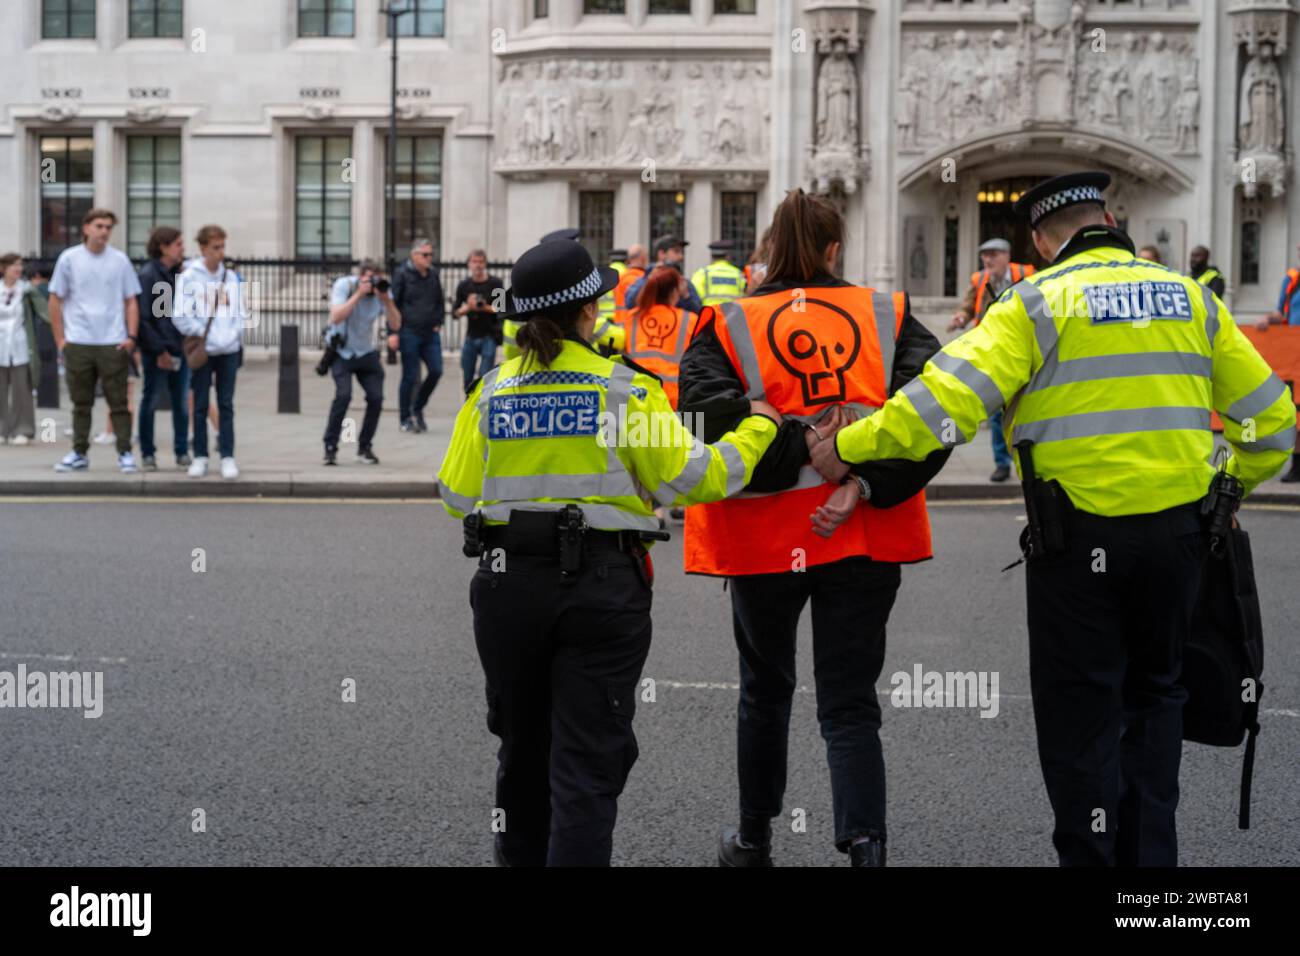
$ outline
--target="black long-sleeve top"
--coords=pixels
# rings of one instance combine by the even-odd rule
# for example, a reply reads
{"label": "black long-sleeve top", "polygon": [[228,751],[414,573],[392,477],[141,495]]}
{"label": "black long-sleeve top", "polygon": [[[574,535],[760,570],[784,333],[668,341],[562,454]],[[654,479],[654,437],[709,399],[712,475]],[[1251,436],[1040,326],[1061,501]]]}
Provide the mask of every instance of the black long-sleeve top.
{"label": "black long-sleeve top", "polygon": [[[711,443],[736,426],[750,409],[742,381],[715,332],[713,310],[704,310],[699,327],[680,364],[678,412],[701,416],[705,441]],[[896,506],[916,494],[940,471],[952,451],[938,450],[919,462],[901,459],[872,461],[852,465],[852,471],[866,479],[871,487],[870,505],[881,508]],[[759,492],[780,491],[795,485],[800,469],[810,461],[805,435],[806,425],[789,418],[780,426],[777,436],[755,468],[747,490]],[[889,385],[889,396],[920,374],[927,361],[942,347],[934,335],[910,314],[910,299],[905,299],[904,317],[897,341]],[[850,284],[825,274],[802,284],[769,283],[751,293],[756,296],[795,289],[846,287]]]}

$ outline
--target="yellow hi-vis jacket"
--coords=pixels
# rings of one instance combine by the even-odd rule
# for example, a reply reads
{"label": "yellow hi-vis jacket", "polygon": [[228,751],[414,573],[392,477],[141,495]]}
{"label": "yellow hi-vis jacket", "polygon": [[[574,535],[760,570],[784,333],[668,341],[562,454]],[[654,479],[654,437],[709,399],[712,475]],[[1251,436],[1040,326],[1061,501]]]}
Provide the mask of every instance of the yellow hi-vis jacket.
{"label": "yellow hi-vis jacket", "polygon": [[1211,409],[1218,410],[1234,452],[1226,467],[1251,490],[1281,469],[1296,444],[1295,410],[1288,391],[1236,325],[1230,313],[1208,288],[1163,266],[1137,259],[1112,230],[1098,242],[1007,290],[988,311],[982,324],[949,344],[875,414],[841,430],[835,446],[844,462],[889,458],[922,459],[935,450],[969,441],[980,423],[1006,404],[1004,423],[1011,444],[1031,439],[1035,469],[1042,479],[1057,479],[1078,508],[1101,516],[1117,516],[1157,512],[1203,498],[1213,475]]}
{"label": "yellow hi-vis jacket", "polygon": [[624,327],[614,320],[612,311],[608,316],[602,311],[595,322],[592,339],[593,345],[605,347],[610,353],[625,352],[626,340],[626,333]]}
{"label": "yellow hi-vis jacket", "polygon": [[746,287],[745,273],[726,259],[720,259],[696,270],[692,277],[691,281],[704,306],[718,306],[735,300],[745,295]]}
{"label": "yellow hi-vis jacket", "polygon": [[508,359],[520,357],[521,351],[518,346],[516,337],[518,332],[524,323],[514,319],[504,319],[502,323],[502,330],[504,358]]}
{"label": "yellow hi-vis jacket", "polygon": [[[612,290],[598,300],[599,314],[598,327],[602,320],[612,320],[618,305],[615,300],[614,290]],[[612,261],[609,267],[619,274],[620,279],[626,273],[628,266],[620,261]]]}
{"label": "yellow hi-vis jacket", "polygon": [[507,522],[511,510],[558,510],[570,502],[580,506],[590,527],[607,530],[657,530],[659,525],[647,498],[667,507],[716,501],[739,492],[749,481],[755,466],[777,433],[777,424],[762,415],[751,415],[711,446],[698,441],[675,414],[657,379],[618,360],[602,357],[584,344],[565,340],[555,362],[547,369],[531,359],[512,359],[491,370],[470,393],[456,420],[451,443],[437,475],[443,506],[455,518],[477,510],[490,525]]}

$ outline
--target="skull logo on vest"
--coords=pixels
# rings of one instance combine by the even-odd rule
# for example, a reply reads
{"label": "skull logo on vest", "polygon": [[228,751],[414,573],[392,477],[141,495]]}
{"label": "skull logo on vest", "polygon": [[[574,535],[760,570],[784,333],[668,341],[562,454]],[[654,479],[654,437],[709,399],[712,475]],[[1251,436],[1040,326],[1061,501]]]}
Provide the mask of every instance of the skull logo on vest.
{"label": "skull logo on vest", "polygon": [[640,328],[647,338],[649,347],[659,351],[665,351],[664,346],[668,339],[676,333],[679,323],[679,318],[676,310],[662,310],[656,309],[644,311],[639,318],[638,323]]}
{"label": "skull logo on vest", "polygon": [[767,339],[772,352],[786,370],[799,379],[804,405],[809,406],[846,401],[845,373],[856,362],[861,350],[861,334],[858,325],[848,313],[836,306],[822,300],[806,299],[804,311],[798,313],[790,311],[792,303],[785,303],[772,314],[767,327]]}

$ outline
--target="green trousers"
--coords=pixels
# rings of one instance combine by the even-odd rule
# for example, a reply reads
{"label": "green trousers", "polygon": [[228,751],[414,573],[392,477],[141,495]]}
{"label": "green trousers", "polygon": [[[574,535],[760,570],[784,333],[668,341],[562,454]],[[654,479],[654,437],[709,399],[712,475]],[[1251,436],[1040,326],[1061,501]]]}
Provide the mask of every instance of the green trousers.
{"label": "green trousers", "polygon": [[65,378],[73,409],[73,450],[84,455],[88,451],[96,383],[100,383],[109,408],[118,454],[131,451],[132,422],[128,406],[129,353],[112,345],[84,345],[66,342],[64,350]]}

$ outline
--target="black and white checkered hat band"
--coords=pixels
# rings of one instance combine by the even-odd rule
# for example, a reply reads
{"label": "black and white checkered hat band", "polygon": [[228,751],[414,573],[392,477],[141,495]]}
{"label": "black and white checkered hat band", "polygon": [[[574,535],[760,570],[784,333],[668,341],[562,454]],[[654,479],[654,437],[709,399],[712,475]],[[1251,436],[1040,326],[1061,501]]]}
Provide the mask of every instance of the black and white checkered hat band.
{"label": "black and white checkered hat band", "polygon": [[566,303],[588,298],[597,294],[601,287],[601,275],[598,267],[587,277],[568,289],[535,297],[522,297],[515,295],[513,299],[516,310],[521,313],[536,312]]}
{"label": "black and white checkered hat band", "polygon": [[1048,215],[1064,207],[1083,202],[1093,202],[1104,203],[1104,199],[1100,190],[1094,186],[1076,186],[1048,196],[1034,204],[1031,209],[1031,222],[1036,223]]}

